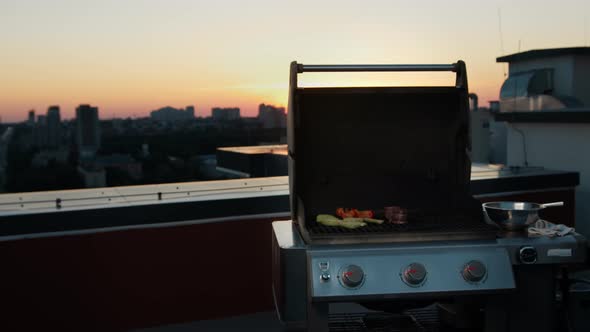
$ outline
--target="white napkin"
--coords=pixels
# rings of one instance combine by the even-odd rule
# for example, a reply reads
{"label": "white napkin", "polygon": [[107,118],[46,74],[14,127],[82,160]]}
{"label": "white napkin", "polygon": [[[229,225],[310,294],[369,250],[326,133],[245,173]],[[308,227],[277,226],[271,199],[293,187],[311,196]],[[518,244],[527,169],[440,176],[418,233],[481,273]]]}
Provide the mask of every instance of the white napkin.
{"label": "white napkin", "polygon": [[543,220],[539,219],[535,224],[528,228],[528,234],[531,235],[552,237],[559,236],[564,236],[575,232],[575,229],[562,224],[554,224],[550,222]]}

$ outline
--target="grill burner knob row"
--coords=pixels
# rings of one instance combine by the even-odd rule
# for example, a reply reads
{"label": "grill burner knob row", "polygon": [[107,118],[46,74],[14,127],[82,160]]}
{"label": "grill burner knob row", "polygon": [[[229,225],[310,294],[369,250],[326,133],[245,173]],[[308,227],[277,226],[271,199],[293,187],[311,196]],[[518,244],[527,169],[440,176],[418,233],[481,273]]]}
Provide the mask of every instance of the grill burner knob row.
{"label": "grill burner knob row", "polygon": [[486,275],[487,271],[486,267],[481,261],[474,260],[465,264],[462,271],[462,275],[465,280],[469,282],[478,282],[484,279]]}
{"label": "grill burner knob row", "polygon": [[417,263],[412,263],[405,268],[402,272],[402,280],[407,284],[411,286],[417,286],[421,285],[424,281],[426,277],[427,273],[426,269],[423,264]]}
{"label": "grill burner knob row", "polygon": [[358,287],[362,284],[364,277],[364,272],[359,266],[355,265],[348,265],[341,270],[341,281],[344,286],[352,288]]}

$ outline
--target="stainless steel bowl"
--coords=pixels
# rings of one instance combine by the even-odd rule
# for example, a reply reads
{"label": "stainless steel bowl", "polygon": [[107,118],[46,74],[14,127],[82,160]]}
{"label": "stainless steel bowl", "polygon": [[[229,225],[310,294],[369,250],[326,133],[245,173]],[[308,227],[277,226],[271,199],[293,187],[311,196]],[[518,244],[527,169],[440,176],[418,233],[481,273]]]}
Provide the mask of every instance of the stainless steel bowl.
{"label": "stainless steel bowl", "polygon": [[534,223],[539,220],[538,211],[550,206],[563,206],[563,202],[559,202],[543,204],[524,202],[515,202],[501,201],[499,202],[492,202],[484,203],[483,206],[485,212],[489,220],[504,229],[512,231],[520,230]]}

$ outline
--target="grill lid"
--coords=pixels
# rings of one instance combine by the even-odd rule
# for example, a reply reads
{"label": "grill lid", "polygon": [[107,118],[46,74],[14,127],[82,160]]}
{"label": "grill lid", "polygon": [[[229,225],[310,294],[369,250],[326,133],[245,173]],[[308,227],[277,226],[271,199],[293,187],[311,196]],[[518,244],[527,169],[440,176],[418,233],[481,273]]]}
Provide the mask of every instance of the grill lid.
{"label": "grill lid", "polygon": [[[475,211],[469,188],[471,163],[468,154],[470,148],[467,82],[464,63],[460,61],[455,65],[415,66],[306,66],[293,63],[291,69],[291,85],[289,98],[288,129],[290,189],[293,219],[304,229],[316,226],[315,215],[323,213],[334,214],[336,207],[352,207],[364,209],[376,209],[396,205],[430,214],[472,216],[478,220],[482,210]],[[367,87],[345,88],[297,88],[297,72],[304,72],[307,68],[312,71],[411,70],[452,70],[457,72],[457,85],[448,87]]]}

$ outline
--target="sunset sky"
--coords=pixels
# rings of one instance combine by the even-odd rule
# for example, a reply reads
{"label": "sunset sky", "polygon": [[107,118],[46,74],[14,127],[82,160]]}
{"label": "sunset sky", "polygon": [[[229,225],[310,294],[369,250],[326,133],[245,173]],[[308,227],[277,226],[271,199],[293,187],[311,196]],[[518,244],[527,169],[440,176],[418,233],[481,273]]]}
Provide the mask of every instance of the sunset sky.
{"label": "sunset sky", "polygon": [[[64,118],[73,117],[75,106],[84,102],[98,106],[101,118],[144,116],[154,109],[168,105],[176,107],[195,105],[198,115],[208,116],[212,106],[240,106],[243,115],[255,115],[259,102],[286,105],[289,63],[293,60],[307,64],[382,63],[450,63],[462,58],[466,61],[471,92],[478,93],[481,103],[496,99],[504,76],[505,66],[495,63],[496,56],[517,52],[531,49],[588,45],[590,38],[590,1],[519,1],[355,0],[322,1],[256,0],[245,1],[209,0],[0,0],[0,113],[3,122],[23,121],[29,108],[45,114],[48,105],[59,104]],[[301,79],[305,85],[388,85],[444,84],[453,82],[452,74],[407,74],[304,74]],[[499,30],[499,9],[501,13],[503,39]]]}

